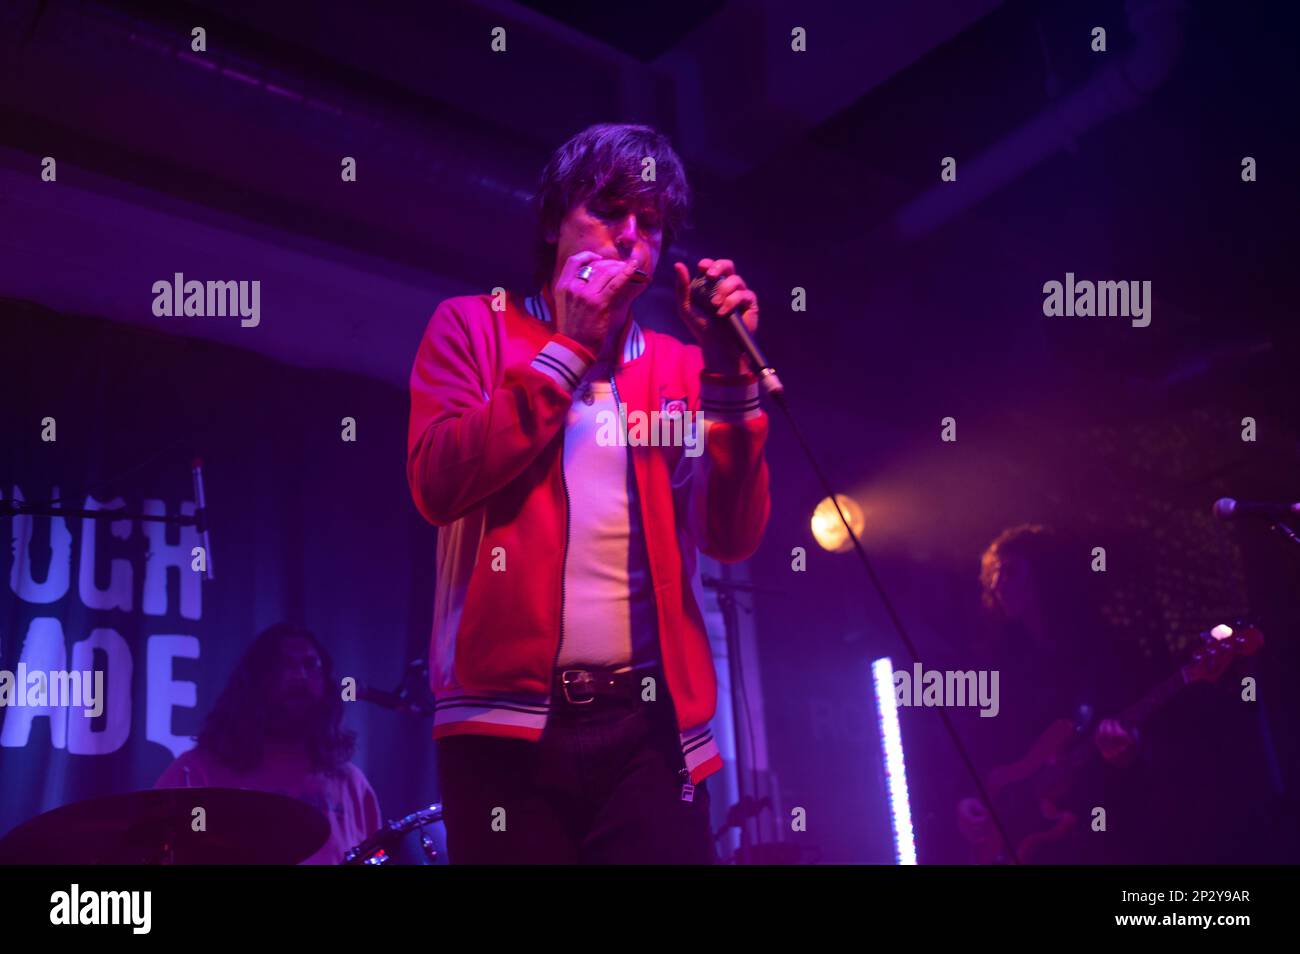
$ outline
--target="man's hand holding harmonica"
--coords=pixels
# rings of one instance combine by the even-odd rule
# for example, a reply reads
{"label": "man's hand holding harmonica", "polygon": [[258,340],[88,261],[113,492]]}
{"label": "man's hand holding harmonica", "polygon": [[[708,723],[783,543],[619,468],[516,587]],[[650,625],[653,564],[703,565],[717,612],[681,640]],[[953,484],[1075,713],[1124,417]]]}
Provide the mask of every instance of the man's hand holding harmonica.
{"label": "man's hand holding harmonica", "polygon": [[627,307],[643,285],[633,280],[640,267],[640,259],[634,256],[626,260],[604,258],[594,251],[582,250],[569,256],[555,285],[556,330],[582,344],[599,356],[604,351],[615,319],[626,315]]}

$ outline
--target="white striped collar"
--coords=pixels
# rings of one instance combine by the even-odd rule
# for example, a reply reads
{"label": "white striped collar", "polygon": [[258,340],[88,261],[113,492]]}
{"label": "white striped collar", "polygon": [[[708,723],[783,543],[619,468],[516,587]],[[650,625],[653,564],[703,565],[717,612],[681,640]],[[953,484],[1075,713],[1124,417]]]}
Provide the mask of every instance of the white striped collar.
{"label": "white striped collar", "polygon": [[[626,364],[642,356],[646,347],[644,334],[635,319],[631,318],[631,328],[624,341],[622,364]],[[540,292],[529,296],[524,299],[524,307],[528,314],[549,325],[553,322],[544,295]]]}

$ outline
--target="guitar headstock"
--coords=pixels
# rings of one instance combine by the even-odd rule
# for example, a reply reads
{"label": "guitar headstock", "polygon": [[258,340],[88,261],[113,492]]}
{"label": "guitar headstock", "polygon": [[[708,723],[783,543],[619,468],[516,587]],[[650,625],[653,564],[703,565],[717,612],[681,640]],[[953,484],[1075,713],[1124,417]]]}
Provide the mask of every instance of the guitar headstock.
{"label": "guitar headstock", "polygon": [[1212,681],[1218,678],[1237,657],[1253,655],[1263,647],[1264,639],[1262,632],[1251,623],[1239,621],[1231,625],[1220,624],[1202,635],[1204,642],[1182,669],[1186,682]]}

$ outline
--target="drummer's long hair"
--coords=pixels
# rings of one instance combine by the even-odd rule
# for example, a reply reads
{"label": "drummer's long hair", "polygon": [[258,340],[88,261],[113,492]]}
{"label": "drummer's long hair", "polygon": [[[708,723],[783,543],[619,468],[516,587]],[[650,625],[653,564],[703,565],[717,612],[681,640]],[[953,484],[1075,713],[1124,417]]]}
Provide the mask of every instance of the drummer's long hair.
{"label": "drummer's long hair", "polygon": [[306,741],[309,757],[317,771],[339,775],[355,750],[356,735],[342,726],[343,702],[335,680],[332,657],[314,634],[302,627],[282,622],[273,625],[257,636],[237,664],[215,705],[205,721],[198,737],[198,746],[238,772],[250,772],[261,763],[272,709],[271,692],[282,642],[289,637],[299,637],[311,642],[321,659],[324,691],[318,717]]}

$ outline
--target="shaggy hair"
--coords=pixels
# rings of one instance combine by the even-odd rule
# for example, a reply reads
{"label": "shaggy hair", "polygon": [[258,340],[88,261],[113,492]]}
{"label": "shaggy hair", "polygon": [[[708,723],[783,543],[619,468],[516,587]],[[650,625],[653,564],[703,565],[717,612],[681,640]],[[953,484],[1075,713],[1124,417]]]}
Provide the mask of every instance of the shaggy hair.
{"label": "shaggy hair", "polygon": [[[645,125],[597,124],[582,131],[558,148],[543,169],[533,201],[538,219],[535,253],[536,280],[543,285],[554,273],[556,245],[546,239],[547,232],[558,232],[561,222],[573,207],[593,197],[620,202],[635,208],[653,208],[662,222],[664,250],[687,227],[691,195],[681,160],[664,135]],[[655,180],[647,181],[642,178],[644,157],[655,158]]]}
{"label": "shaggy hair", "polygon": [[324,694],[316,723],[307,740],[307,749],[313,765],[318,771],[338,775],[352,756],[355,746],[355,733],[342,729],[343,703],[335,682],[332,658],[316,637],[304,628],[283,622],[273,625],[256,637],[237,664],[199,734],[198,745],[238,772],[249,772],[261,763],[272,704],[271,698],[282,642],[291,637],[300,637],[311,643],[321,659]]}

